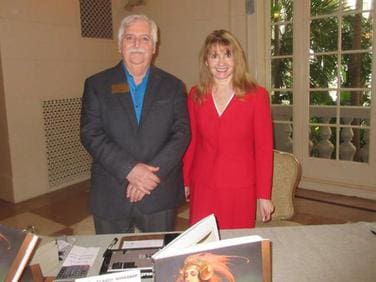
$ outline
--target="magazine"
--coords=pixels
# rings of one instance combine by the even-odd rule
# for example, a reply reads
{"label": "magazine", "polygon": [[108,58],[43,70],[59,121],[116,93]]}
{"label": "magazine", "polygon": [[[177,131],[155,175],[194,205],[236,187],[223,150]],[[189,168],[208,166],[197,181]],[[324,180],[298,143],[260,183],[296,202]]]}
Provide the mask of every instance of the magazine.
{"label": "magazine", "polygon": [[151,258],[154,262],[155,280],[157,282],[209,281],[235,281],[239,282],[260,281],[271,281],[270,241],[257,235],[239,237],[235,238],[220,240],[217,226],[214,215],[210,215],[197,223],[184,232],[164,248],[155,253]]}
{"label": "magazine", "polygon": [[19,281],[20,278],[28,262],[38,241],[38,237],[34,234],[16,229],[11,228],[0,224],[0,281]]}

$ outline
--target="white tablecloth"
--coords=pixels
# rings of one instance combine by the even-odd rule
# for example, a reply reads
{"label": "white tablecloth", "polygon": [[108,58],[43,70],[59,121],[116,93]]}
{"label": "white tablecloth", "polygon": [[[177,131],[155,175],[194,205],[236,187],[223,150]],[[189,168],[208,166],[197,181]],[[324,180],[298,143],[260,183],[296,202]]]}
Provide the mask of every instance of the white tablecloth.
{"label": "white tablecloth", "polygon": [[[264,228],[229,230],[221,230],[222,239],[250,235],[259,235],[272,241],[272,280],[276,282],[283,282],[332,281],[347,281],[376,282],[376,235],[370,232],[371,228],[376,230],[376,223],[354,223],[331,225],[320,225]],[[111,234],[107,235],[76,236],[76,244],[85,247],[93,246],[100,247],[99,254],[94,265],[89,271],[89,275],[97,275],[101,266],[103,253],[114,237],[121,238],[125,234]],[[56,260],[52,262],[51,258],[56,252],[56,248],[52,244],[43,250],[44,254],[37,252],[32,262],[41,264],[44,276],[55,276],[60,268],[60,264]],[[45,243],[50,239],[44,238]]]}

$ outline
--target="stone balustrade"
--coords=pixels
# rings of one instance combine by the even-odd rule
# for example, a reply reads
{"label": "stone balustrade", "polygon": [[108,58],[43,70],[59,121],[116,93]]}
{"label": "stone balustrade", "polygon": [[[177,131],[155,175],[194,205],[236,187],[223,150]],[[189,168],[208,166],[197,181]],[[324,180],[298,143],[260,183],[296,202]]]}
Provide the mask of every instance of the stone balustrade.
{"label": "stone balustrade", "polygon": [[[335,106],[321,106],[313,105],[309,108],[311,122],[307,133],[310,137],[309,144],[307,144],[310,155],[314,157],[351,161],[368,162],[369,156],[369,135],[370,113],[370,108],[366,107],[344,106],[338,108]],[[293,115],[293,106],[289,105],[272,105],[272,109],[274,126],[274,140],[275,148],[282,151],[293,152]],[[353,140],[355,133],[358,134],[358,141],[356,145]],[[339,123],[335,118],[340,115]],[[338,152],[334,149],[338,146]],[[335,140],[334,136],[340,139]]]}

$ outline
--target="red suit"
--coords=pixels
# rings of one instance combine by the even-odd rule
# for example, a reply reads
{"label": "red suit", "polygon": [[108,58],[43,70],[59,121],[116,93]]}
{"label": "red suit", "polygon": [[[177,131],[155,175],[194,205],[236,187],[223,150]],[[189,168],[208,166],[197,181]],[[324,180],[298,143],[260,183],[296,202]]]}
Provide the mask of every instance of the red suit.
{"label": "red suit", "polygon": [[194,223],[213,212],[221,229],[236,228],[247,228],[254,227],[255,221],[257,198],[270,199],[271,195],[273,156],[273,148],[272,125],[268,91],[261,87],[247,93],[243,100],[234,96],[220,117],[217,112],[212,95],[208,95],[201,104],[193,101],[193,94],[196,90],[195,86],[190,92],[188,99],[188,108],[191,126],[191,142],[184,157],[184,176],[185,186],[190,186],[190,224]]}

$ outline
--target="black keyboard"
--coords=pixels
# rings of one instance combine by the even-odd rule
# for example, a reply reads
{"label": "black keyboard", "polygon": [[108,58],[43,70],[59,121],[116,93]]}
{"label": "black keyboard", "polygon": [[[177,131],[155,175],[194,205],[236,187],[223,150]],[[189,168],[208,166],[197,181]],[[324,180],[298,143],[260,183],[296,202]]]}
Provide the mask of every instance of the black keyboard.
{"label": "black keyboard", "polygon": [[55,281],[73,281],[74,279],[86,277],[88,273],[90,266],[88,265],[74,265],[72,266],[63,266],[60,270],[57,276]]}

